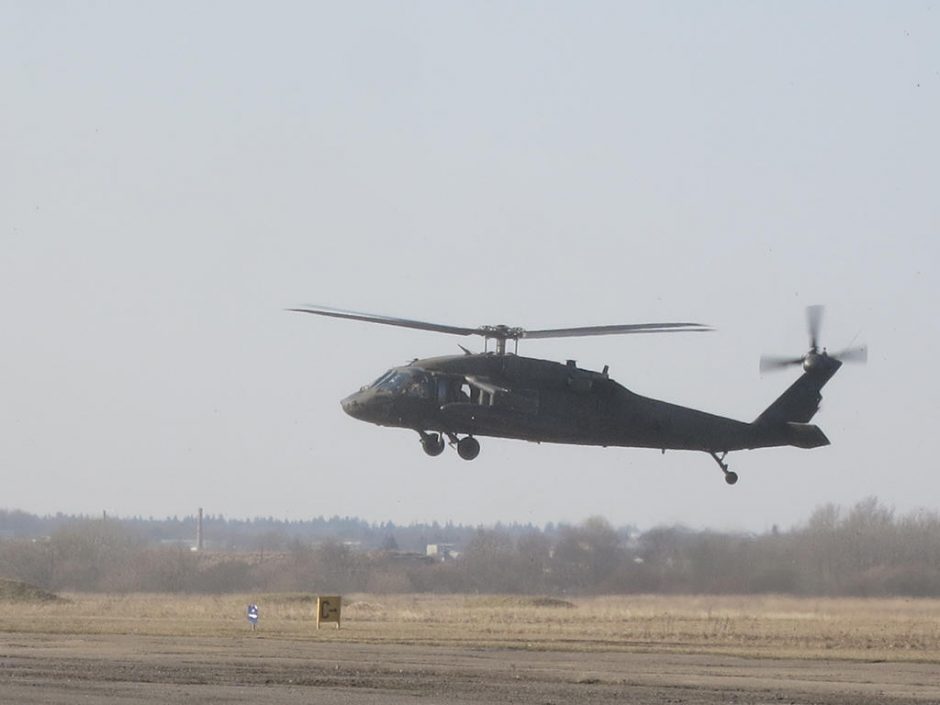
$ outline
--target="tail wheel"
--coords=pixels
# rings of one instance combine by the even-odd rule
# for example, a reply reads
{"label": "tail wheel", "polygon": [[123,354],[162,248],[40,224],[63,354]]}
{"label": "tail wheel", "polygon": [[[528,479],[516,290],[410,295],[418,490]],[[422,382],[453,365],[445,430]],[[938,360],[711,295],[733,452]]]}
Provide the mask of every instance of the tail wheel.
{"label": "tail wheel", "polygon": [[465,460],[472,460],[476,458],[480,451],[480,444],[473,436],[466,436],[458,441],[457,446],[458,455]]}
{"label": "tail wheel", "polygon": [[723,473],[725,481],[729,485],[733,485],[737,483],[738,479],[738,475],[734,472],[729,470],[729,465],[723,460],[727,455],[727,451],[723,451],[720,455],[714,451],[707,451],[719,466]]}

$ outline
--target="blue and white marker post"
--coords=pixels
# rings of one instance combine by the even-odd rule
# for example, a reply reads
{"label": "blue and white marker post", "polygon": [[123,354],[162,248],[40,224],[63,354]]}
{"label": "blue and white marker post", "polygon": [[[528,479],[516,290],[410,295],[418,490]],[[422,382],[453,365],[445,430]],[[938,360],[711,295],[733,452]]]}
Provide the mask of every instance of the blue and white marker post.
{"label": "blue and white marker post", "polygon": [[257,605],[252,603],[247,606],[247,619],[251,625],[251,629],[253,632],[256,628],[259,618],[259,609]]}

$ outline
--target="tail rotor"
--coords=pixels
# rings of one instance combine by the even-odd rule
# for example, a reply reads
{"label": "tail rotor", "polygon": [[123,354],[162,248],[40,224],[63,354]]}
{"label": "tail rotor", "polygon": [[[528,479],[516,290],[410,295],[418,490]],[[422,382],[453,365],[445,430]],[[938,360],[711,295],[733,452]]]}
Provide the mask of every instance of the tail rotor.
{"label": "tail rotor", "polygon": [[809,336],[810,348],[808,352],[799,357],[762,355],[760,361],[760,369],[761,373],[777,370],[796,365],[802,365],[805,371],[809,371],[831,360],[841,362],[867,363],[867,345],[851,347],[834,353],[828,353],[825,348],[819,349],[819,338],[824,310],[824,305],[813,305],[806,308],[807,326]]}

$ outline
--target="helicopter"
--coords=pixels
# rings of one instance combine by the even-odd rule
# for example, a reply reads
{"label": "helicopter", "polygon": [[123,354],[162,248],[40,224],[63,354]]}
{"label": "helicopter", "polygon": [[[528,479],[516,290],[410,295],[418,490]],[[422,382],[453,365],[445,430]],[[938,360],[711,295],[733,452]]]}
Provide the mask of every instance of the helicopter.
{"label": "helicopter", "polygon": [[[463,460],[473,460],[481,453],[477,436],[566,444],[702,451],[714,458],[729,485],[734,485],[739,477],[724,460],[730,451],[783,446],[811,449],[831,443],[820,428],[809,423],[820,407],[821,389],[845,362],[866,362],[868,349],[864,345],[829,354],[818,342],[823,306],[809,306],[806,312],[811,349],[800,357],[762,356],[760,363],[761,372],[799,365],[804,373],[752,422],[744,422],[638,395],[609,377],[607,365],[600,372],[579,368],[573,359],[563,363],[518,355],[519,340],[626,334],[711,332],[713,327],[691,322],[644,323],[533,330],[503,325],[463,327],[318,306],[297,306],[290,311],[463,336],[477,335],[484,338],[484,352],[475,353],[460,345],[464,354],[417,359],[406,365],[391,368],[371,384],[341,400],[342,410],[356,419],[382,426],[409,428],[418,433],[423,450],[430,456],[439,456],[449,443]],[[513,352],[506,351],[509,340],[514,344]]]}

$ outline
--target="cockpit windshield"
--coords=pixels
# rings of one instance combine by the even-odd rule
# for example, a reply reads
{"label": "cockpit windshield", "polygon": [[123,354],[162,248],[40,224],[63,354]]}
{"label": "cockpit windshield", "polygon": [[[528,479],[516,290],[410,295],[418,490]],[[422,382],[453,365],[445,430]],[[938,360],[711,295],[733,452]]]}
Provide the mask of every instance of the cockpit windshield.
{"label": "cockpit windshield", "polygon": [[388,370],[376,380],[366,387],[363,387],[363,389],[370,388],[376,388],[390,378],[395,374],[395,370]]}
{"label": "cockpit windshield", "polygon": [[370,386],[377,391],[393,394],[404,394],[408,396],[425,399],[430,397],[430,380],[424,372],[416,370],[398,369],[389,371]]}
{"label": "cockpit windshield", "polygon": [[410,381],[411,375],[407,373],[399,371],[395,371],[392,375],[382,382],[380,386],[383,389],[394,392],[399,392],[405,389]]}

